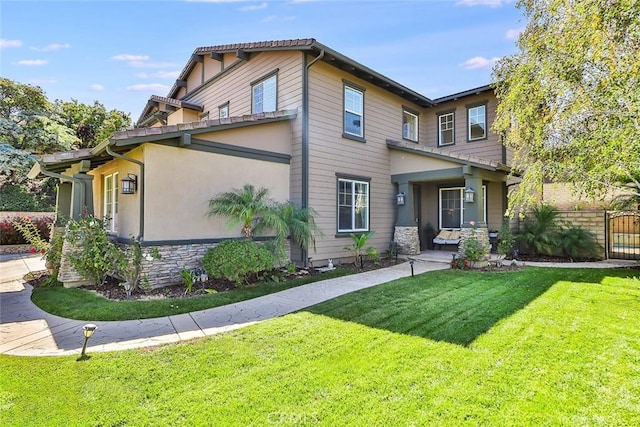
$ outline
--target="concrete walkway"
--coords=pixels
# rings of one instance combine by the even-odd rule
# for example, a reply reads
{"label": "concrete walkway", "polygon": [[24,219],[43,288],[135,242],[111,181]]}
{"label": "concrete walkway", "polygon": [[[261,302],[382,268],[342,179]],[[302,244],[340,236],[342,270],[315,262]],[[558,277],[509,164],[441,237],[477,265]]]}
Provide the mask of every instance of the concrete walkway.
{"label": "concrete walkway", "polygon": [[[150,319],[109,322],[105,321],[91,322],[66,319],[46,313],[33,304],[30,299],[32,288],[21,279],[30,271],[44,270],[44,262],[37,256],[0,256],[0,354],[27,356],[50,356],[79,354],[83,343],[82,325],[94,322],[99,327],[89,342],[88,352],[112,351],[171,343],[189,339],[207,336],[236,329],[300,310],[341,295],[411,275],[411,267],[409,262],[383,269],[321,281],[249,300],[215,308],[179,315]],[[451,253],[439,251],[428,251],[414,258],[414,274],[450,268]],[[603,262],[599,263],[548,264],[541,265],[563,267],[585,267],[608,268],[633,265],[629,262]]]}

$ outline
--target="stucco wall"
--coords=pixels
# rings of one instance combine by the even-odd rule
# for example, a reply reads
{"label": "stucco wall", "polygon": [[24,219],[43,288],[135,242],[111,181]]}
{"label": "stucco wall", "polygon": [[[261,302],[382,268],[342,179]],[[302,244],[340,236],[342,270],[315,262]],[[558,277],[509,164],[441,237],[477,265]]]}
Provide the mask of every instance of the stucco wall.
{"label": "stucco wall", "polygon": [[272,199],[285,202],[289,195],[289,165],[157,145],[146,144],[145,149],[146,179],[145,212],[145,241],[172,240],[235,237],[240,235],[240,228],[230,229],[226,226],[226,218],[212,218],[205,216],[208,209],[208,200],[220,193],[240,188],[247,182],[259,187],[266,187],[270,189]]}

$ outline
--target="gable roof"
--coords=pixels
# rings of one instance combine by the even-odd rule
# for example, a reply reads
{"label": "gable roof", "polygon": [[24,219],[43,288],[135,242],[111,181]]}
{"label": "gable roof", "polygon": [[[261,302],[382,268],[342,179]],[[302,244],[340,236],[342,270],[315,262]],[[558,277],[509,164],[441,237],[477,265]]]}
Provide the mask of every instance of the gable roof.
{"label": "gable roof", "polygon": [[143,111],[138,122],[145,120],[151,116],[150,110],[153,105],[154,99],[175,100],[181,87],[178,82],[185,81],[198,62],[198,57],[209,55],[213,56],[228,53],[234,53],[239,57],[246,57],[252,53],[272,51],[296,50],[309,53],[329,64],[384,89],[420,106],[429,107],[435,105],[432,100],[334,50],[318,42],[312,38],[303,39],[277,40],[196,47],[176,81],[169,91],[167,97],[152,96]]}
{"label": "gable roof", "polygon": [[295,119],[297,115],[297,110],[282,110],[278,111],[256,114],[172,125],[132,129],[116,132],[107,140],[93,148],[88,148],[42,155],[32,168],[29,175],[32,179],[42,174],[42,169],[56,173],[61,173],[73,165],[83,160],[90,161],[91,170],[114,159],[107,152],[107,146],[114,152],[122,154],[146,142],[182,146],[194,135],[205,133]]}

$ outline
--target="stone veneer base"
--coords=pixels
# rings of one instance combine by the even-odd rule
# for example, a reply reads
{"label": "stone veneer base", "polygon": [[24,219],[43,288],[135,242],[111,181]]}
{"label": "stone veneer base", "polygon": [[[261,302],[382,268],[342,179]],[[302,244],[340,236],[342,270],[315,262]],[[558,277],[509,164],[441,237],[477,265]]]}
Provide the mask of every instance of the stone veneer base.
{"label": "stone veneer base", "polygon": [[420,254],[420,242],[419,238],[418,227],[412,226],[396,226],[394,230],[394,242],[398,245],[398,254],[409,255],[416,255]]}

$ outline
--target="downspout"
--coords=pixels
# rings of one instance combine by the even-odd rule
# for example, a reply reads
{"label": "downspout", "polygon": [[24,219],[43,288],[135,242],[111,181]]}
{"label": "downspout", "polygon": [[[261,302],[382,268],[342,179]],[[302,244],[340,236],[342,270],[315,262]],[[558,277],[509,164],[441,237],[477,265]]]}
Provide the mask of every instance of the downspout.
{"label": "downspout", "polygon": [[[312,65],[323,58],[326,50],[322,49],[317,57],[304,66],[302,80],[303,87],[302,100],[302,111],[303,119],[302,124],[301,171],[302,176],[301,179],[302,188],[301,201],[301,206],[303,209],[308,208],[309,204],[309,115],[309,70]],[[308,248],[301,248],[302,262],[304,266],[307,266]],[[304,52],[304,62],[306,62],[307,55]]]}
{"label": "downspout", "polygon": [[80,179],[74,177],[61,174],[50,171],[46,169],[42,163],[38,162],[39,168],[39,172],[46,176],[59,179],[60,181],[65,180],[72,181],[76,183],[81,187],[80,198],[80,207],[82,210],[85,205],[85,193],[86,195],[85,187],[85,183]]}
{"label": "downspout", "polygon": [[141,242],[143,240],[144,232],[144,196],[145,192],[144,163],[138,160],[116,153],[111,150],[111,144],[106,145],[106,146],[106,151],[110,156],[137,164],[140,168],[140,173],[138,181],[139,187],[140,198],[139,215],[139,234],[137,240]]}

